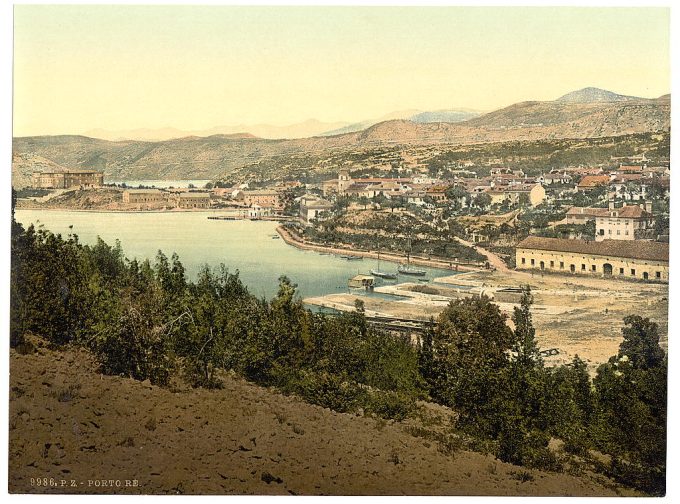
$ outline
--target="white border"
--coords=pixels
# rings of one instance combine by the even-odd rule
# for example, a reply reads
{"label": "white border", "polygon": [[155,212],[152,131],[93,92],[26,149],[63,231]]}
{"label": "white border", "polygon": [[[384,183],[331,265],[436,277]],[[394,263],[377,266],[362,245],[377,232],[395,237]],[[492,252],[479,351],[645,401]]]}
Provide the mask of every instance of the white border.
{"label": "white border", "polygon": [[[12,121],[12,82],[11,75],[13,47],[12,31],[12,3],[2,1],[0,11],[0,67],[2,71],[0,109],[0,157],[2,161],[3,191],[0,200],[3,204],[0,211],[1,269],[0,277],[2,308],[0,312],[0,325],[4,335],[0,365],[2,379],[0,403],[4,412],[0,417],[0,437],[2,444],[0,455],[0,467],[2,492],[7,493],[8,417],[7,411],[9,380],[8,356],[9,308],[9,191],[11,184]],[[243,2],[204,0],[199,5],[292,5],[421,6],[469,6],[636,7],[671,7],[672,3],[668,1],[646,4],[640,1],[577,1],[563,0],[557,3],[528,0],[523,2],[486,0],[459,2],[437,1],[414,2],[394,1],[346,1],[304,0],[300,1],[258,0]],[[680,488],[673,475],[678,474],[677,452],[678,442],[677,426],[678,412],[677,396],[678,373],[675,369],[674,343],[672,339],[678,332],[680,325],[677,312],[671,308],[675,305],[680,307],[680,281],[673,279],[669,286],[669,390],[667,494],[663,501],[678,497]],[[680,8],[671,8],[671,63],[679,54],[678,49],[680,22]],[[79,502],[114,499],[118,496],[84,496],[48,496],[52,502],[64,503],[74,500]],[[186,497],[182,501],[197,499],[214,502],[225,499],[252,502],[273,499],[264,497],[222,496]],[[376,498],[372,497],[354,497],[365,502],[414,500],[431,502],[435,499],[460,499],[445,497]],[[144,2],[123,1],[116,4],[143,5],[184,5],[198,2],[170,0],[148,0]],[[680,236],[680,229],[678,205],[671,201],[671,237]],[[671,238],[671,249],[670,268],[674,273],[680,265],[680,245],[676,245],[677,239]],[[25,496],[9,495],[10,501],[25,502],[43,502],[43,496]],[[113,2],[71,0],[48,2],[52,4],[109,4]],[[128,502],[155,502],[159,497],[141,496],[137,497],[122,497]],[[679,107],[672,101],[672,130],[677,132]],[[671,92],[677,91],[678,65],[672,63]],[[678,133],[672,136],[672,160],[678,152]],[[680,186],[675,176],[671,180],[672,194],[676,194]],[[474,499],[479,502],[495,502],[498,497],[480,497]],[[19,1],[15,4],[42,4],[47,2],[33,1]],[[521,497],[507,497],[504,502],[525,500]],[[571,498],[569,502],[583,502],[592,498]],[[534,498],[531,502],[542,502],[548,498]],[[331,501],[346,500],[341,497],[330,497]],[[631,33],[631,37],[644,36],[644,33]],[[621,498],[612,498],[606,502],[619,502]],[[316,497],[295,497],[299,499],[312,500]]]}

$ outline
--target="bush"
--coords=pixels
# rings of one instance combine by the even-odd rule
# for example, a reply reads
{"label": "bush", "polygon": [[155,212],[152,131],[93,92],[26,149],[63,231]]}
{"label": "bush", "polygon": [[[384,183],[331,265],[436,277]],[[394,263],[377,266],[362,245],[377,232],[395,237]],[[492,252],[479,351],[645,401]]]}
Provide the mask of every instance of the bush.
{"label": "bush", "polygon": [[297,373],[287,373],[287,379],[283,380],[279,374],[280,386],[284,391],[298,395],[308,402],[340,412],[351,412],[355,411],[364,404],[367,391],[356,384],[348,381],[337,375],[325,373],[317,373],[306,371],[301,371]]}
{"label": "bush", "polygon": [[392,392],[387,392],[376,390],[365,395],[363,405],[365,413],[370,413],[385,419],[403,420],[413,412],[415,408],[415,399],[411,396],[402,393]]}
{"label": "bush", "polygon": [[174,367],[170,349],[169,340],[163,326],[155,325],[143,311],[134,306],[128,306],[114,324],[104,329],[94,343],[94,350],[100,361],[104,373],[128,376],[140,380],[149,379],[153,384],[168,385],[171,371]]}

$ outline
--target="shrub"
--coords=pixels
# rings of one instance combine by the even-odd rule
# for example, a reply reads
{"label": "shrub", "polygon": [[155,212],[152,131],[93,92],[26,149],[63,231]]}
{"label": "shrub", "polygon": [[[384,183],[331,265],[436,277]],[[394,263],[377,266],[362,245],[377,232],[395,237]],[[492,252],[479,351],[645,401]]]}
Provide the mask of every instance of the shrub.
{"label": "shrub", "polygon": [[110,374],[117,374],[127,376],[140,380],[149,379],[153,384],[168,385],[170,373],[174,366],[170,350],[170,342],[163,326],[157,325],[141,310],[134,306],[127,306],[122,315],[116,320],[114,324],[102,330],[93,344],[96,353],[101,363],[103,372]]}
{"label": "shrub", "polygon": [[365,396],[363,407],[365,412],[374,414],[379,417],[387,419],[402,420],[411,414],[415,408],[415,401],[414,397],[401,393],[395,392],[374,390],[369,392]]}
{"label": "shrub", "polygon": [[[283,390],[301,396],[305,401],[340,412],[350,412],[355,411],[365,402],[364,397],[367,392],[356,384],[348,381],[339,376],[327,373],[317,373],[306,371],[301,371],[297,373],[289,373],[285,382],[280,385]],[[282,376],[279,374],[279,382]]]}

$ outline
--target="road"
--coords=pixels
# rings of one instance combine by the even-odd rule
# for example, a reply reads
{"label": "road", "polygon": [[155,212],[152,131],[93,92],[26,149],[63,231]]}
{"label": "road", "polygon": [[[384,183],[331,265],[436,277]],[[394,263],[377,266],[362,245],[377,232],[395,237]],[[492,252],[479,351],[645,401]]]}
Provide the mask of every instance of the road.
{"label": "road", "polygon": [[464,245],[472,248],[479,253],[487,257],[490,266],[494,268],[499,271],[506,272],[510,270],[506,264],[498,255],[483,248],[473,243],[456,236],[453,236],[454,240]]}

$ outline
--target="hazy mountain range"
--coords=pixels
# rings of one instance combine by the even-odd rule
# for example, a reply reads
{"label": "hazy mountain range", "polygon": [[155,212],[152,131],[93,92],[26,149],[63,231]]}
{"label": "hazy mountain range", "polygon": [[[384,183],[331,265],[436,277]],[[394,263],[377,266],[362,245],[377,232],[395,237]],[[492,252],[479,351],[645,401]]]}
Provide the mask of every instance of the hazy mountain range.
{"label": "hazy mountain range", "polygon": [[421,123],[438,122],[458,122],[478,116],[481,112],[465,109],[455,109],[432,111],[421,111],[412,109],[389,113],[377,118],[365,120],[353,123],[345,122],[323,122],[316,119],[311,119],[298,123],[280,126],[265,124],[250,125],[246,124],[218,126],[203,130],[182,130],[170,127],[154,129],[142,128],[130,130],[116,130],[96,129],[85,131],[84,136],[114,141],[133,140],[160,141],[194,136],[199,137],[206,137],[216,135],[251,135],[255,137],[267,139],[285,139],[304,138],[316,136],[325,136],[360,131],[380,122],[396,119],[403,119]]}
{"label": "hazy mountain range", "polygon": [[206,137],[216,135],[249,135],[254,137],[274,139],[283,138],[302,138],[319,135],[327,131],[344,127],[349,124],[345,122],[323,122],[312,118],[303,122],[281,126],[262,124],[249,125],[243,124],[228,126],[218,126],[203,130],[181,130],[171,127],[155,129],[141,129],[112,131],[103,129],[96,129],[85,132],[85,136],[115,141],[128,140],[138,140],[157,141],[174,139],[193,136],[200,137]]}
{"label": "hazy mountain range", "polygon": [[[265,161],[287,156],[289,165],[296,159],[324,156],[331,152],[355,152],[362,149],[398,145],[433,145],[437,144],[460,145],[490,142],[572,138],[581,139],[670,130],[670,94],[654,99],[626,97],[595,88],[587,88],[550,101],[533,101],[523,102],[457,122],[416,122],[420,112],[407,115],[412,120],[396,119],[379,122],[361,130],[330,135],[288,139],[273,139],[257,138],[253,133],[212,135],[205,137],[196,135],[165,141],[128,140],[115,142],[84,136],[46,136],[13,138],[13,152],[16,160],[13,164],[13,178],[15,183],[26,178],[33,170],[53,163],[68,168],[98,169],[104,171],[107,178],[122,179],[213,179],[226,176],[246,166],[255,167]],[[444,118],[453,111],[430,113],[426,118]]]}

